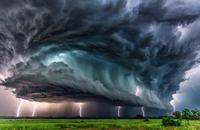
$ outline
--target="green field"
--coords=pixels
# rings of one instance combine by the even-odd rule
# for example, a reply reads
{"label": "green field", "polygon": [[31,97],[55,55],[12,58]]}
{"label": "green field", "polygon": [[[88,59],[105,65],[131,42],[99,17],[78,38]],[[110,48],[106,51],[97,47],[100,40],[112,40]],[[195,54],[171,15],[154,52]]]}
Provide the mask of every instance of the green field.
{"label": "green field", "polygon": [[157,119],[151,119],[147,122],[141,119],[90,119],[0,119],[0,130],[200,130],[200,121],[190,121],[189,124],[185,121],[182,121],[182,126],[178,127],[166,127],[162,126],[161,120]]}

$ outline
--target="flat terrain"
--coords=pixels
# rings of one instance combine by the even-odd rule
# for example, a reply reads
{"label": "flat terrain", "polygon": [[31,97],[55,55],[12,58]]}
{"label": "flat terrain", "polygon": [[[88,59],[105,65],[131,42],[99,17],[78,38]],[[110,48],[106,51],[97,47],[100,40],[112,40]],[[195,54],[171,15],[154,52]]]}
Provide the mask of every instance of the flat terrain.
{"label": "flat terrain", "polygon": [[178,127],[165,127],[161,125],[161,120],[157,119],[151,119],[147,122],[141,119],[90,119],[0,119],[0,130],[200,130],[200,121],[190,121],[189,124],[185,121],[182,121],[182,126]]}

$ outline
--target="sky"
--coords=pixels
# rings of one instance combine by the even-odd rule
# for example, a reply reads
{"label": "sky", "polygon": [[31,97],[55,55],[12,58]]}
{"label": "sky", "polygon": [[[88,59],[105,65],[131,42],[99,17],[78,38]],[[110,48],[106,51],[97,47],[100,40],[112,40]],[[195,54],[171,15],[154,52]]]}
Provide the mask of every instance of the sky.
{"label": "sky", "polygon": [[130,117],[139,114],[144,116],[161,115],[168,114],[176,110],[181,110],[185,108],[195,109],[199,109],[199,85],[200,67],[199,63],[200,41],[200,1],[196,0],[86,0],[82,1],[78,0],[0,0],[0,108],[0,116],[74,116],[107,117],[119,116]]}

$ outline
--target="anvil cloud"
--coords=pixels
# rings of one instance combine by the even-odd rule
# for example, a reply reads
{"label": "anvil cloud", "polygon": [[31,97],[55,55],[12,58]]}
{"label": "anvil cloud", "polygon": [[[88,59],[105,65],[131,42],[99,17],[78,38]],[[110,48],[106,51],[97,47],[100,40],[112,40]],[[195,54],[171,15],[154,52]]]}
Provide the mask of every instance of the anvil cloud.
{"label": "anvil cloud", "polygon": [[199,30],[200,24],[200,2],[193,0],[191,1],[181,0],[80,0],[3,0],[0,3],[0,70],[3,84],[7,87],[14,88],[16,96],[22,98],[29,100],[42,101],[57,102],[65,100],[82,101],[106,101],[116,104],[143,106],[168,110],[171,110],[170,100],[172,99],[172,95],[179,89],[180,82],[184,80],[185,72],[194,66],[198,61],[198,54],[200,42],[199,38],[200,34]]}

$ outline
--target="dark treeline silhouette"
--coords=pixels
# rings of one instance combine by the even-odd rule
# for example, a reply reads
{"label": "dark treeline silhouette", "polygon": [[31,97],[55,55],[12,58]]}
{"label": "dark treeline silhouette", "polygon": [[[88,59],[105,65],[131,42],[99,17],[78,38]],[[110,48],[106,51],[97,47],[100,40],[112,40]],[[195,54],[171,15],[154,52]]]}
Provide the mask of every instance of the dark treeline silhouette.
{"label": "dark treeline silhouette", "polygon": [[193,110],[188,109],[184,109],[181,111],[177,111],[173,113],[173,115],[176,119],[180,119],[193,120],[199,120],[200,118],[200,110],[197,109]]}
{"label": "dark treeline silhouette", "polygon": [[187,124],[189,125],[189,120],[200,120],[200,110],[196,109],[195,110],[191,110],[186,108],[186,109],[181,110],[183,111],[177,111],[173,113],[173,116],[167,116],[162,118],[162,124],[165,126],[181,126],[182,120],[187,120]]}

